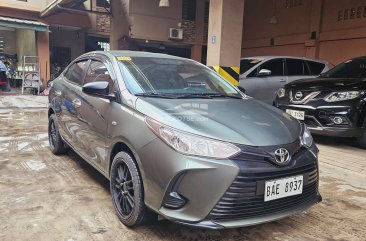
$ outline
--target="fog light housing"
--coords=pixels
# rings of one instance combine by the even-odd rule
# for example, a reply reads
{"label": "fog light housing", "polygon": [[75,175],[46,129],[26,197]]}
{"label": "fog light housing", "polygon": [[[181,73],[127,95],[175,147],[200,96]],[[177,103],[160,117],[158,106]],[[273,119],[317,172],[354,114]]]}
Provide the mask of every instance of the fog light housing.
{"label": "fog light housing", "polygon": [[332,120],[335,124],[339,125],[343,123],[343,119],[340,117],[333,117]]}
{"label": "fog light housing", "polygon": [[330,120],[332,123],[332,124],[339,125],[348,125],[349,123],[348,119],[346,117],[340,116],[332,116],[331,115]]}
{"label": "fog light housing", "polygon": [[164,207],[175,210],[179,209],[185,206],[186,202],[186,198],[185,198],[178,193],[176,192],[173,192],[169,193],[165,198],[163,204]]}

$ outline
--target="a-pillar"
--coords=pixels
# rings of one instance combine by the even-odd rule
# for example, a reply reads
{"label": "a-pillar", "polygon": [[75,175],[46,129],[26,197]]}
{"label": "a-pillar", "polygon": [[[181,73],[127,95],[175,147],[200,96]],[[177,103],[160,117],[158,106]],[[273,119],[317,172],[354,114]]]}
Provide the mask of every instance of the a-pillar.
{"label": "a-pillar", "polygon": [[209,23],[208,44],[207,61],[207,65],[213,68],[226,79],[235,85],[238,85],[239,75],[242,40],[244,5],[244,0],[210,0]]}
{"label": "a-pillar", "polygon": [[50,32],[47,31],[43,32],[36,32],[37,41],[37,54],[39,58],[41,77],[41,79],[44,87],[46,87],[47,81],[50,80],[50,56],[49,37],[49,33]]}

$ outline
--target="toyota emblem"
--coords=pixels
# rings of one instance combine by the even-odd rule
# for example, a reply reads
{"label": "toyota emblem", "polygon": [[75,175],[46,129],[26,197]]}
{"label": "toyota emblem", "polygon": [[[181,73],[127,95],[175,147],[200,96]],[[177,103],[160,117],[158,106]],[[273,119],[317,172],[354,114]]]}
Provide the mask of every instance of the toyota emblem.
{"label": "toyota emblem", "polygon": [[297,93],[296,91],[295,98],[297,100],[301,100],[303,96],[303,93],[299,91]]}
{"label": "toyota emblem", "polygon": [[278,164],[282,164],[282,165],[287,163],[288,162],[290,158],[290,154],[289,151],[283,148],[282,148],[275,150],[275,159]]}

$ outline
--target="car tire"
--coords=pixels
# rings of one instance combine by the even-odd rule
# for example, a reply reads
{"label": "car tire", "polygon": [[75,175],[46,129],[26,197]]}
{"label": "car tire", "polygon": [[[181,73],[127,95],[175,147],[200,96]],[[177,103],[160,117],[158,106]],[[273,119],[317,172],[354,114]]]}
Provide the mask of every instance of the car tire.
{"label": "car tire", "polygon": [[360,148],[366,149],[366,119],[365,121],[364,128],[361,136],[357,138],[357,144],[358,144]]}
{"label": "car tire", "polygon": [[48,132],[49,146],[52,153],[56,155],[64,154],[68,149],[67,145],[62,139],[60,135],[57,123],[55,114],[53,114],[49,117]]}
{"label": "car tire", "polygon": [[111,192],[113,205],[118,216],[122,223],[127,226],[130,227],[136,226],[140,224],[152,221],[156,219],[156,215],[145,206],[144,199],[144,190],[142,181],[139,170],[134,160],[131,155],[125,152],[118,152],[113,160],[110,177],[110,190]]}

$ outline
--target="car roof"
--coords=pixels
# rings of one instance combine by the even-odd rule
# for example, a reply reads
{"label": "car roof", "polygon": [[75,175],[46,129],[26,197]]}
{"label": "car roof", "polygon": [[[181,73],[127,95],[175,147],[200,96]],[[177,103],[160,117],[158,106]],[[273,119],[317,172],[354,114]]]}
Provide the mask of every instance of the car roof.
{"label": "car roof", "polygon": [[251,56],[249,57],[241,58],[241,60],[248,59],[253,59],[264,60],[268,60],[278,58],[285,58],[298,59],[312,61],[324,63],[329,63],[326,61],[314,59],[303,57],[287,56]]}
{"label": "car roof", "polygon": [[149,57],[153,58],[158,58],[177,59],[185,59],[183,58],[166,54],[138,51],[118,50],[114,50],[112,51],[95,51],[87,53],[83,56],[98,55],[96,54],[104,55],[110,57],[144,57],[149,58]]}

